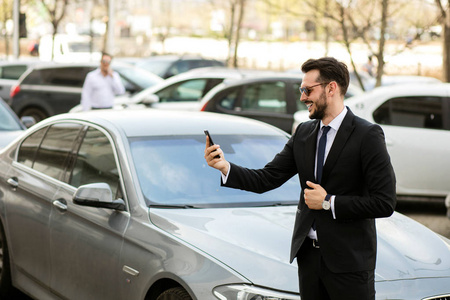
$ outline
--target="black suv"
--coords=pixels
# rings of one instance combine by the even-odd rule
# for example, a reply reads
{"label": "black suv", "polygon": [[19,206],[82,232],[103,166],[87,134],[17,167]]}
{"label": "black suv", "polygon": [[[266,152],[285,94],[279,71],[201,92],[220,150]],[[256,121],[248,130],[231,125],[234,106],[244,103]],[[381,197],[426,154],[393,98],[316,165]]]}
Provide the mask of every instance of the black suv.
{"label": "black suv", "polygon": [[[51,64],[40,65],[30,69],[22,75],[17,84],[11,88],[11,94],[8,103],[19,117],[26,116],[33,116],[37,122],[48,117],[56,114],[68,112],[71,108],[80,103],[82,88],[87,73],[97,68],[99,64],[93,63],[71,64],[61,64],[49,63]],[[156,75],[141,69],[137,67],[126,64],[118,64],[113,62],[112,67],[120,76],[128,94],[133,94],[164,80]]]}

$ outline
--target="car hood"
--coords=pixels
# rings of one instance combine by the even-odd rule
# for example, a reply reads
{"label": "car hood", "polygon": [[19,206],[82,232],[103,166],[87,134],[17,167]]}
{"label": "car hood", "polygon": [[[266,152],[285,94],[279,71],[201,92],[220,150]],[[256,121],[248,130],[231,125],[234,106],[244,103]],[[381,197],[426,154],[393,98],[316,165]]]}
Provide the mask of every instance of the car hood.
{"label": "car hood", "polygon": [[18,130],[16,131],[0,131],[0,149],[4,148],[6,146],[16,138],[22,134],[23,132],[22,130]]}
{"label": "car hood", "polygon": [[[150,217],[152,222],[162,229],[188,243],[225,264],[249,280],[253,284],[291,292],[298,292],[297,269],[296,262],[289,264],[289,257],[290,244],[295,215],[296,206],[281,207],[212,209],[150,209]],[[447,241],[420,224],[398,213],[394,213],[392,217],[377,220],[378,238],[378,256],[376,274],[376,281],[380,282],[429,278],[439,276],[450,276],[450,245]]]}

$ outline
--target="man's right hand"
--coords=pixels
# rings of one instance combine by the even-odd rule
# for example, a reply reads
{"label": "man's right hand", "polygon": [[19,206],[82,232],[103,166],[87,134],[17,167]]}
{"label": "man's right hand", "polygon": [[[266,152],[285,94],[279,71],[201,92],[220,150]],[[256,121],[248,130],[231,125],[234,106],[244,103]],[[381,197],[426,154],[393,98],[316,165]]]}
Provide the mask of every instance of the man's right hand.
{"label": "man's right hand", "polygon": [[[223,151],[220,149],[220,145],[214,145],[210,146],[209,138],[207,137],[206,136],[205,152],[205,156],[206,161],[209,166],[219,170],[225,175],[227,175],[229,168],[229,163],[225,160]],[[218,154],[220,157],[215,158]]]}

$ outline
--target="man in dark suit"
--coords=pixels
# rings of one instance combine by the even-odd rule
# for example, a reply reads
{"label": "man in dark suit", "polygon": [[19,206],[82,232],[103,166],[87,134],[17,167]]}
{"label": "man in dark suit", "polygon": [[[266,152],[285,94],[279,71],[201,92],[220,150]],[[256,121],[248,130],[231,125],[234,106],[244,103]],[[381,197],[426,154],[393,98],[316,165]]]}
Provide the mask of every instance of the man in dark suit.
{"label": "man in dark suit", "polygon": [[222,171],[222,185],[260,193],[279,187],[294,175],[298,174],[303,192],[299,200],[291,247],[291,263],[296,257],[299,268],[299,280],[301,300],[340,299],[350,300],[375,299],[374,276],[376,257],[376,237],[375,218],[389,216],[393,213],[396,202],[395,177],[385,143],[384,134],[381,128],[354,115],[344,104],[344,98],[349,82],[349,73],[346,65],[330,57],[311,59],[302,64],[303,77],[301,101],[308,107],[309,117],[314,120],[300,124],[281,152],[263,168],[257,170],[244,168],[226,161],[219,145],[210,146],[207,138],[205,153],[205,158],[210,166]]}

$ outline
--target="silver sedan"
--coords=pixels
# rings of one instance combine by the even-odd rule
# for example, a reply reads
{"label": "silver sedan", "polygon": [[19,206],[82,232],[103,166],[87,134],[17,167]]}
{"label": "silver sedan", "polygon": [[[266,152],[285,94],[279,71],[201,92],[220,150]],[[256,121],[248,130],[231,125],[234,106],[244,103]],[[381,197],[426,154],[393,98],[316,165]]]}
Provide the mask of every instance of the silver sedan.
{"label": "silver sedan", "polygon": [[[202,130],[207,129],[230,161],[253,168],[260,168],[282,149],[289,136],[277,128],[250,119],[209,113],[165,111],[148,109],[139,111],[93,111],[82,114],[60,115],[44,120],[28,130],[21,138],[0,152],[0,261],[1,298],[7,296],[11,284],[36,299],[265,299],[299,299],[296,263],[289,264],[289,247],[300,188],[298,178],[294,177],[276,190],[261,195],[220,187],[220,174],[206,165],[204,158],[205,138]],[[450,241],[396,212],[392,217],[378,220],[378,259],[376,273],[377,299],[419,299],[450,294]]]}

